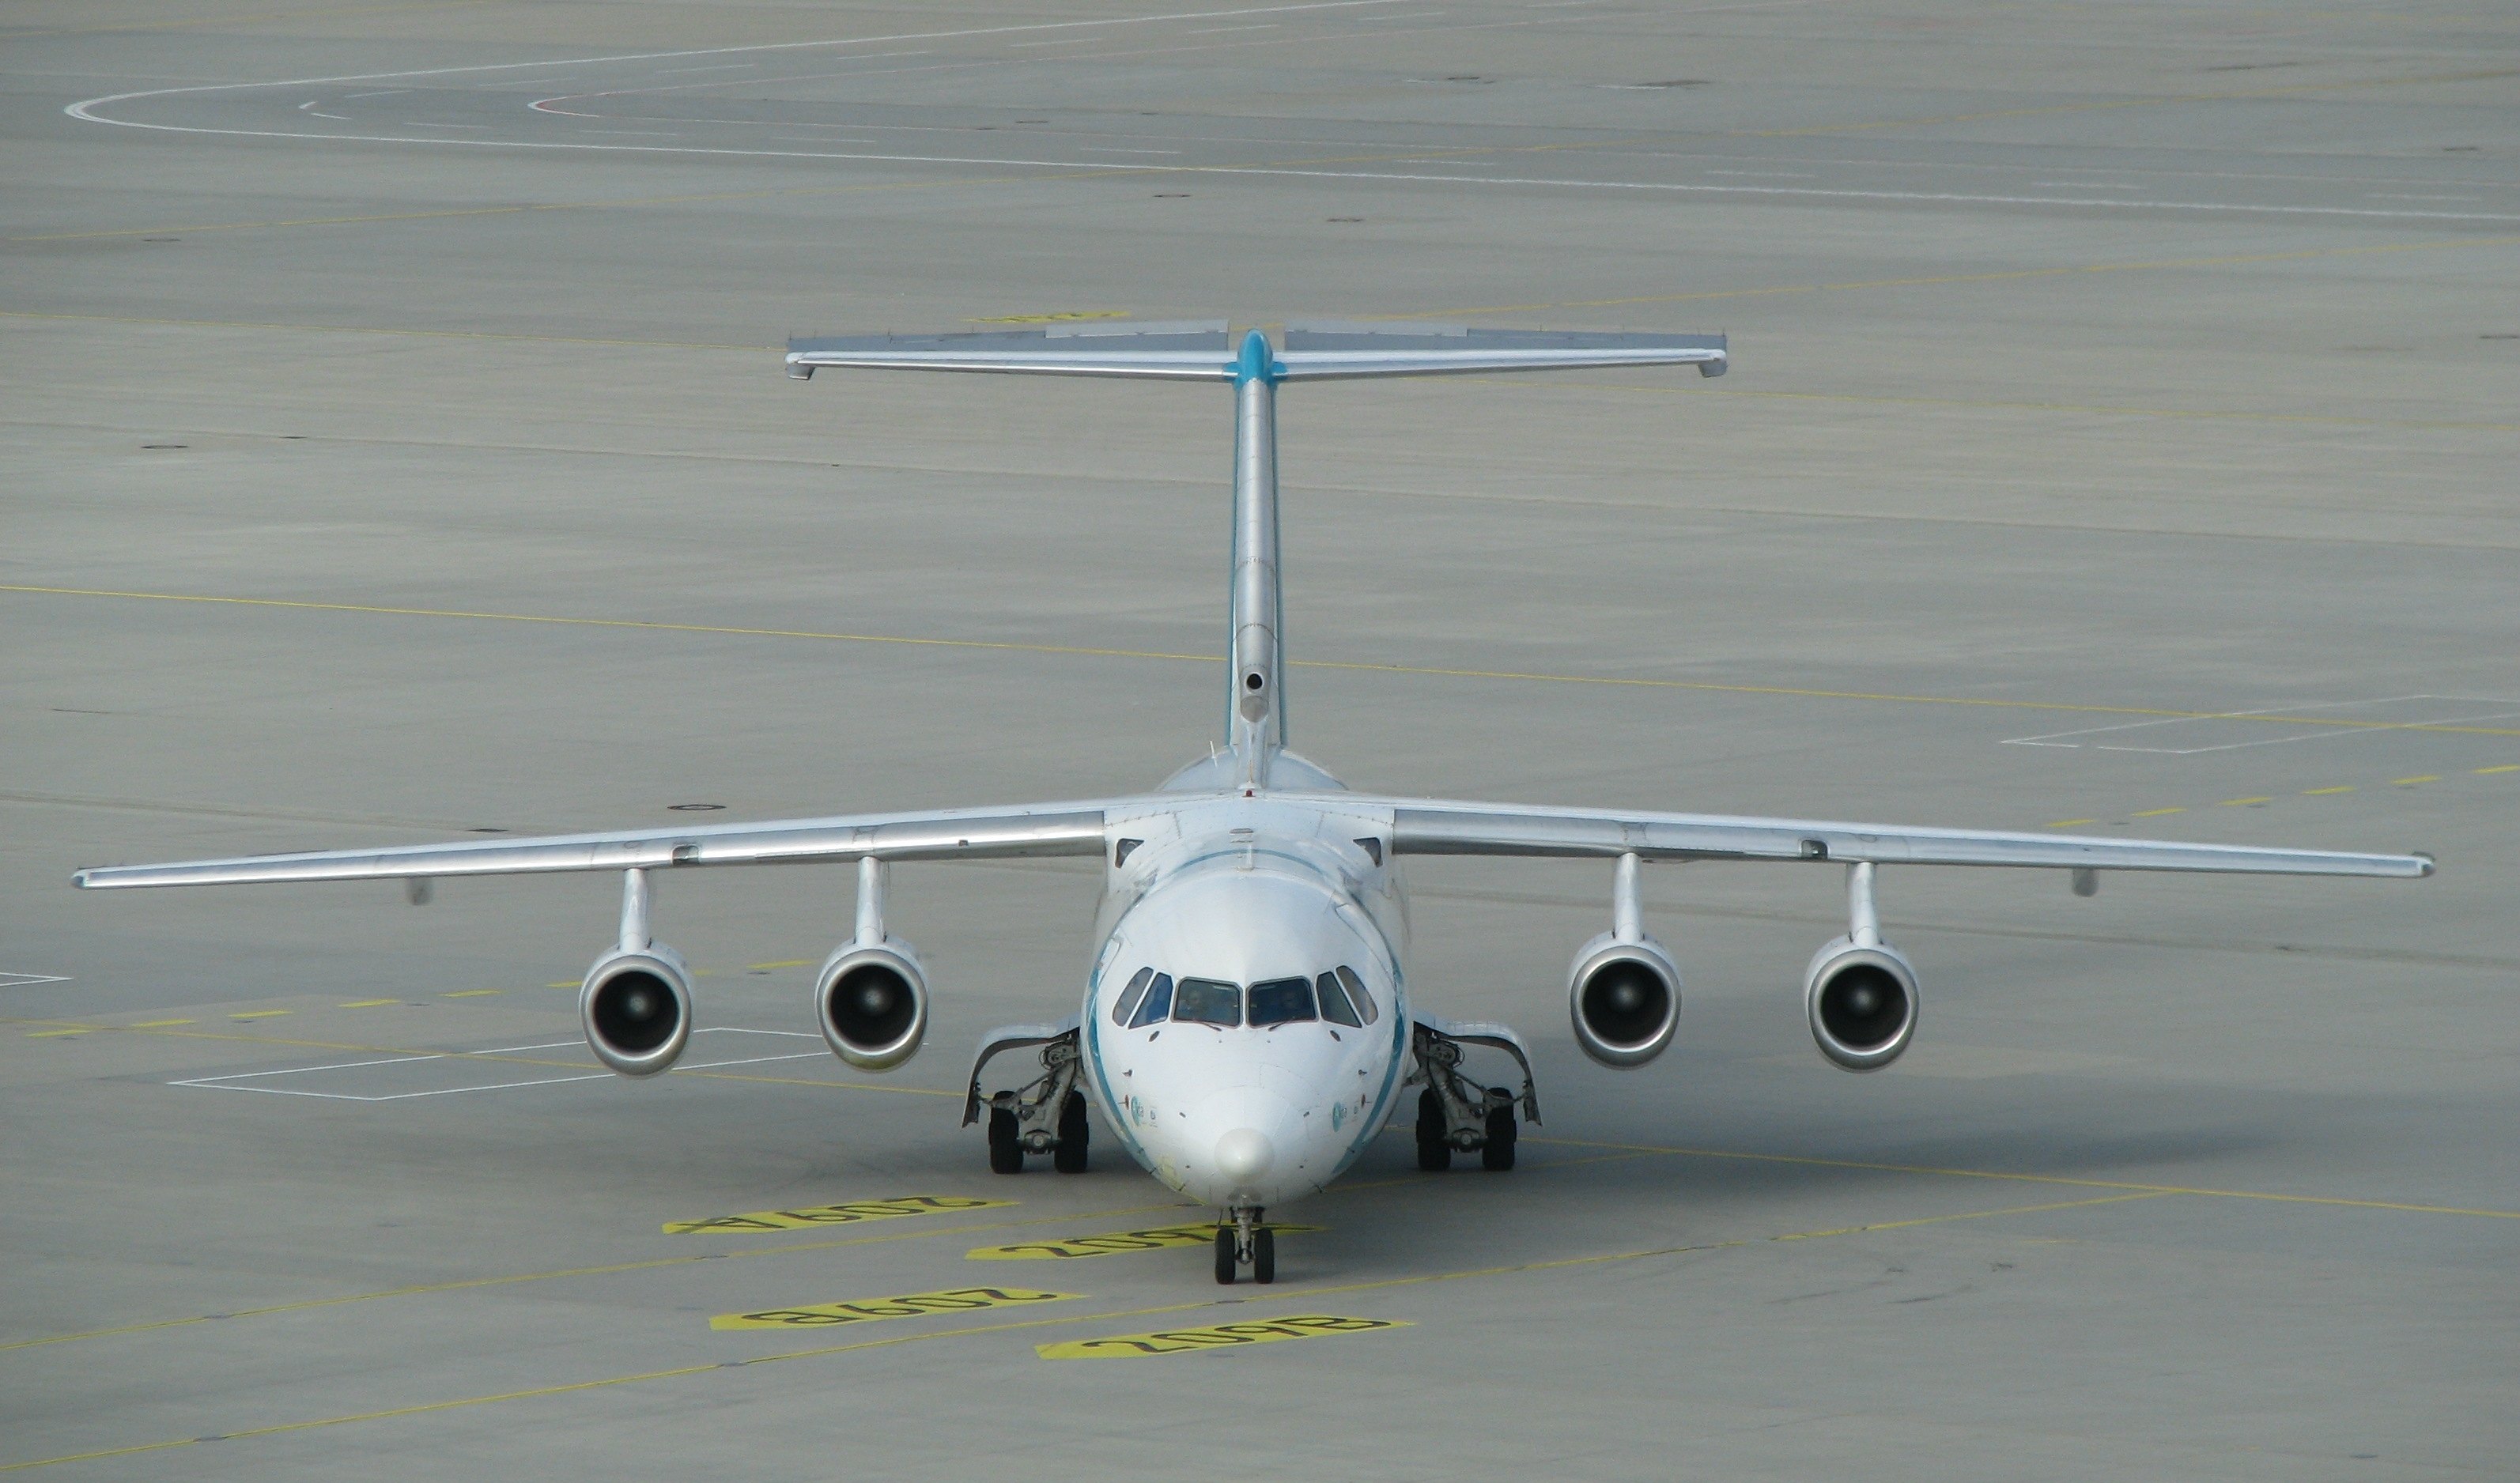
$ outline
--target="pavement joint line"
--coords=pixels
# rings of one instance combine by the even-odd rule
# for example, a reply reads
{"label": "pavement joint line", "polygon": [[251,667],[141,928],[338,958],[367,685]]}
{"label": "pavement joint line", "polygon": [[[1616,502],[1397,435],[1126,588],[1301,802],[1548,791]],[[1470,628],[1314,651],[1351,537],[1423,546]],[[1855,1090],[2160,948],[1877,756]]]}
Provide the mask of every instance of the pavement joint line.
{"label": "pavement joint line", "polygon": [[[1839,691],[1797,687],[1735,685],[1641,677],[1566,675],[1377,662],[1372,661],[1288,660],[1296,668],[1573,685],[1591,685],[1831,699],[2319,726],[2339,729],[2520,737],[2520,729],[2224,712],[1981,697],[1964,697]],[[630,629],[730,636],[777,638],[1206,663],[1224,663],[1223,655],[997,641],[791,630],[644,620],[407,607],[243,597],[0,584],[0,593],[117,599],[434,618]]]}
{"label": "pavement joint line", "polygon": [[2339,1197],[2224,1190],[2021,1173],[1909,1165],[1817,1157],[1531,1137],[1526,1135],[1522,1142],[1565,1146],[1621,1149],[1680,1156],[1791,1164],[1898,1173],[2048,1184],[2074,1187],[2290,1203],[2520,1220],[2520,1210],[2498,1210]]}
{"label": "pavement joint line", "polygon": [[579,1277],[611,1275],[708,1261],[763,1257],[943,1236],[958,1236],[1042,1224],[1054,1224],[1188,1208],[1174,1201],[1161,1204],[1018,1218],[954,1227],[928,1227],[869,1236],[698,1253],[598,1266],[463,1280],[449,1282],[421,1284],[132,1325],[0,1344],[0,1352],[108,1337],[225,1320],[259,1317],[382,1299]]}
{"label": "pavement joint line", "polygon": [[[1382,316],[1392,320],[1446,319],[1473,315],[1539,312],[1555,309],[1620,307],[1727,298],[1884,288],[1920,287],[2055,277],[2084,273],[2168,270],[2199,267],[2228,266],[2374,253],[2520,244],[2520,236],[2372,246],[2123,263],[2084,264],[1987,273],[1902,278],[1821,285],[1791,286],[1602,299],[1465,307]],[[1900,402],[1928,400],[1905,398],[1876,398]]]}
{"label": "pavement joint line", "polygon": [[[28,1038],[108,1031],[138,1032],[181,1038],[199,1038],[406,1057],[469,1060],[591,1071],[604,1069],[598,1065],[494,1053],[402,1048],[146,1026],[137,1024],[112,1025],[51,1019],[0,1017],[0,1023],[61,1027],[41,1032],[30,1032]],[[939,1097],[962,1098],[964,1091],[852,1082],[838,1082],[714,1071],[701,1067],[674,1067],[664,1073],[672,1075]],[[293,1012],[278,1011],[263,1014]]]}
{"label": "pavement joint line", "polygon": [[155,30],[269,23],[277,22],[416,10],[434,11],[496,4],[500,0],[404,0],[400,3],[376,4],[184,21],[122,23],[112,25],[51,28],[11,32],[13,39],[25,37],[105,34],[143,30]]}
{"label": "pavement joint line", "polygon": [[1083,1324],[1232,1306],[1300,1302],[1326,1296],[1437,1282],[1502,1277],[1735,1248],[1765,1243],[1844,1236],[1957,1221],[2072,1209],[2195,1191],[2148,1190],[2094,1198],[1950,1214],[1903,1221],[1707,1242],[1312,1287],[1294,1286],[1254,1298],[1203,1298],[1185,1302],[1085,1314],[1073,1314],[906,1333],[840,1344],[466,1398],[2,1464],[3,1472],[169,1449],[208,1441],[237,1440],[571,1393],[899,1345],[1062,1325]]}

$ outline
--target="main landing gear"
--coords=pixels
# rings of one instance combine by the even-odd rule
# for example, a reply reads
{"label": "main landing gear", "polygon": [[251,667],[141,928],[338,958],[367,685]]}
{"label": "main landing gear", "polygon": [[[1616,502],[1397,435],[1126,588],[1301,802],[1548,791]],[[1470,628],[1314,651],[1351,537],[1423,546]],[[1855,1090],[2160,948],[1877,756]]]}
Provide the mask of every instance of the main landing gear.
{"label": "main landing gear", "polygon": [[1249,1265],[1254,1281],[1263,1284],[1274,1283],[1276,1274],[1273,1231],[1261,1224],[1262,1210],[1244,1206],[1228,1212],[1230,1224],[1220,1223],[1214,1237],[1215,1279],[1221,1284],[1235,1283],[1239,1266]]}
{"label": "main landing gear", "polygon": [[[1055,1170],[1066,1174],[1085,1173],[1089,1166],[1090,1121],[1086,1099],[1076,1085],[1081,1064],[1076,1028],[1052,1026],[1016,1026],[993,1035],[974,1064],[964,1122],[968,1126],[986,1112],[990,1169],[1001,1175],[1020,1174],[1027,1154],[1051,1153]],[[979,1091],[981,1069],[999,1052],[1033,1045],[1041,1047],[1042,1075],[1018,1090],[1001,1090],[983,1099]]]}
{"label": "main landing gear", "polygon": [[[1416,1136],[1418,1166],[1423,1172],[1446,1172],[1455,1152],[1478,1151],[1484,1169],[1497,1173],[1514,1168],[1518,1127],[1514,1112],[1518,1101],[1530,1121],[1540,1121],[1526,1056],[1502,1026],[1455,1026],[1443,1031],[1420,1021],[1413,1025],[1414,1069],[1408,1083],[1424,1085],[1418,1101]],[[1508,1087],[1482,1087],[1460,1071],[1465,1043],[1505,1050],[1523,1067],[1523,1088],[1519,1098]]]}

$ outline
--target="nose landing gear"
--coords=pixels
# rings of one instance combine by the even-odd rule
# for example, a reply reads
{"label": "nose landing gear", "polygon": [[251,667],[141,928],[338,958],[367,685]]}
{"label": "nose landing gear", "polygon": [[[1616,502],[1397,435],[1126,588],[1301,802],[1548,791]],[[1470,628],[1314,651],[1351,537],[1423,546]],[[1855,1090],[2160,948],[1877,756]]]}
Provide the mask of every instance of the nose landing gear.
{"label": "nose landing gear", "polygon": [[1219,1223],[1214,1241],[1215,1280],[1222,1285],[1236,1282],[1239,1266],[1250,1265],[1254,1281],[1263,1284],[1275,1283],[1274,1231],[1261,1224],[1263,1211],[1256,1207],[1242,1207],[1227,1212],[1227,1223]]}

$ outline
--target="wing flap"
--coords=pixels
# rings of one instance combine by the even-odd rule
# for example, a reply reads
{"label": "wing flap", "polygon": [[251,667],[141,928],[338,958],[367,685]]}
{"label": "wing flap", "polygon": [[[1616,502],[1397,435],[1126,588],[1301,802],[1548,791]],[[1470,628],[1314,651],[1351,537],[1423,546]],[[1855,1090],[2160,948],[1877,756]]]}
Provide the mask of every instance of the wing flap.
{"label": "wing flap", "polygon": [[1350,799],[1351,805],[1372,801],[1392,808],[1394,854],[1607,858],[1633,852],[1647,860],[1798,860],[1986,867],[2418,877],[2433,874],[2434,860],[2421,854],[2387,855],[2071,835],[1902,827],[1872,824],[1596,810],[1555,810],[1485,803]]}
{"label": "wing flap", "polygon": [[665,831],[638,831],[364,849],[333,850],[151,865],[92,867],[73,873],[73,884],[89,889],[182,885],[260,883],[598,871],[694,866],[836,862],[870,856],[893,862],[1101,854],[1106,805],[1069,803],[1012,809],[975,809],[702,826]]}

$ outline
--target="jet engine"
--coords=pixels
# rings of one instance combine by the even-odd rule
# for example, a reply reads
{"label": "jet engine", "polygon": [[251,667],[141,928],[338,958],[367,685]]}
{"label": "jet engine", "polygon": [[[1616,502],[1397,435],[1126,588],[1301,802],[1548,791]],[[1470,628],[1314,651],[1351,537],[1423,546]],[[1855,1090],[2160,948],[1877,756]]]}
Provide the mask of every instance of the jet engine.
{"label": "jet engine", "polygon": [[1640,1066],[1661,1054],[1674,1039],[1681,1008],[1682,978],[1674,961],[1657,940],[1640,935],[1622,936],[1614,930],[1592,939],[1577,955],[1569,970],[1570,1012],[1576,1041],[1585,1054],[1599,1064],[1621,1068]]}
{"label": "jet engine", "polygon": [[924,975],[910,945],[898,938],[844,942],[822,966],[815,983],[814,1004],[818,1023],[830,1048],[846,1062],[865,1071],[888,1071],[908,1061],[920,1048],[929,1013]]}
{"label": "jet engine", "polygon": [[597,960],[583,979],[579,1000],[581,1021],[590,1049],[605,1065],[625,1076],[643,1077],[665,1071],[677,1060],[688,1043],[693,1021],[693,997],[690,971],[674,949],[652,943],[639,951],[612,950]]}
{"label": "jet engine", "polygon": [[1834,1064],[1853,1072],[1873,1071],[1888,1065],[1907,1050],[1916,1027],[1919,1001],[1915,972],[1902,954],[1886,943],[1859,947],[1852,937],[1840,936],[1822,947],[1811,962],[1805,976],[1805,994],[1810,1029],[1822,1054]]}

